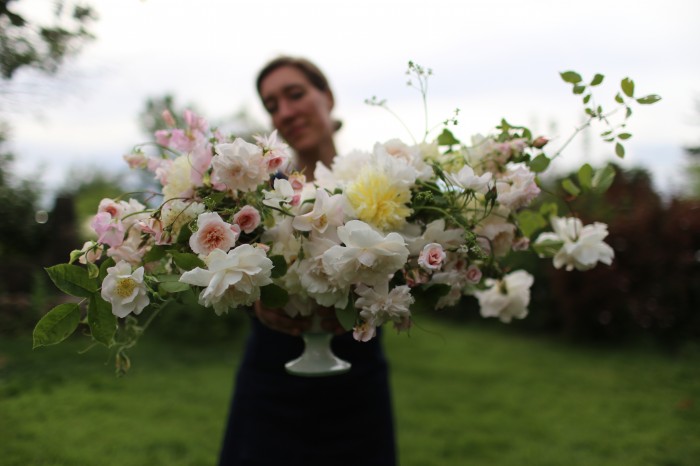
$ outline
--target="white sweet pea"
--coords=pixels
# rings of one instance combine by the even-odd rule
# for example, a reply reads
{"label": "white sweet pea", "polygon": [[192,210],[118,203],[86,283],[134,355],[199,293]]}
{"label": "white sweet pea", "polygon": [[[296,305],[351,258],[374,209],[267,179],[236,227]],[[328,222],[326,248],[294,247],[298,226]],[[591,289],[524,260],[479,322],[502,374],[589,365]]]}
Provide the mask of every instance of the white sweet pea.
{"label": "white sweet pea", "polygon": [[523,270],[519,270],[506,275],[502,280],[488,279],[485,282],[490,288],[484,291],[478,291],[474,293],[479,302],[481,315],[484,317],[498,317],[501,321],[506,323],[510,322],[513,318],[520,319],[524,318],[528,312],[527,307],[530,300],[530,288],[534,281],[533,276]]}
{"label": "white sweet pea", "polygon": [[331,196],[323,189],[317,189],[315,200],[312,211],[305,214],[295,217],[292,224],[294,228],[300,231],[311,231],[312,229],[320,233],[324,233],[329,226],[336,227],[342,225],[345,215],[345,198],[339,194]]}
{"label": "white sweet pea", "polygon": [[272,262],[266,255],[264,250],[244,243],[227,253],[220,249],[215,249],[204,259],[208,269],[203,269],[198,267],[185,273],[180,277],[180,281],[187,284],[205,287],[200,294],[199,302],[206,307],[213,307],[217,315],[227,312],[229,308],[233,308],[243,305],[250,305],[260,297],[260,287],[272,282],[270,277],[273,266]]}
{"label": "white sweet pea", "polygon": [[464,190],[471,190],[483,194],[487,192],[489,188],[489,184],[493,177],[492,173],[487,172],[480,176],[476,175],[472,167],[467,164],[456,173],[450,173],[446,175],[448,180],[453,184]]}
{"label": "white sweet pea", "polygon": [[140,267],[133,271],[131,265],[125,261],[119,261],[116,265],[107,269],[107,275],[102,283],[101,294],[102,298],[111,304],[113,314],[118,317],[123,318],[132,313],[138,315],[149,304],[149,300],[145,284],[143,280],[144,272],[144,268]]}
{"label": "white sweet pea", "polygon": [[542,233],[535,242],[535,246],[546,242],[561,242],[562,246],[554,256],[553,263],[556,269],[564,267],[569,271],[576,269],[582,271],[592,269],[599,262],[610,265],[614,257],[614,250],[603,241],[608,234],[606,224],[597,222],[584,226],[580,219],[571,217],[552,217],[551,222],[554,233]]}
{"label": "white sweet pea", "polygon": [[262,203],[268,206],[278,208],[291,206],[294,202],[296,194],[292,186],[288,180],[279,178],[274,181],[274,191],[263,191],[265,197]]}
{"label": "white sweet pea", "polygon": [[356,283],[362,283],[373,285],[386,281],[387,277],[403,267],[407,260],[409,253],[400,234],[392,232],[384,236],[373,229],[367,224],[358,220],[353,220],[338,228],[338,236],[344,246],[339,245],[331,247],[323,255],[323,267],[327,274],[341,286]]}

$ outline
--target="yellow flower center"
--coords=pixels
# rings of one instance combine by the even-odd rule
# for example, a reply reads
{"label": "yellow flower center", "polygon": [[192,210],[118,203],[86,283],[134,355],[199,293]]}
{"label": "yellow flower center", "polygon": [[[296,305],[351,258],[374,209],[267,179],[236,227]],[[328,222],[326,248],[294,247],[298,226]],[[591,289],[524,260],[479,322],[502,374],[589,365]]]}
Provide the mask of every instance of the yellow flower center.
{"label": "yellow flower center", "polygon": [[127,298],[131,296],[134,290],[137,286],[137,282],[131,277],[124,278],[118,278],[115,290],[117,296],[121,298]]}
{"label": "yellow flower center", "polygon": [[354,209],[359,219],[383,231],[398,229],[403,225],[407,216],[411,214],[411,209],[406,205],[410,200],[410,189],[394,185],[386,174],[369,169],[364,169],[357,179],[347,187],[346,194],[348,201]]}

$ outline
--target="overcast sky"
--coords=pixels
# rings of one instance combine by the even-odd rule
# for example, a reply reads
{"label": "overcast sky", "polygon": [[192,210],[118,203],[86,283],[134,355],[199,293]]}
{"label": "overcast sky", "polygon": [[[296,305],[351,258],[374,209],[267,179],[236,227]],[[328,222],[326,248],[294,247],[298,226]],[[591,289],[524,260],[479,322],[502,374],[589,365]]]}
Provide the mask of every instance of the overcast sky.
{"label": "overcast sky", "polygon": [[[263,124],[269,123],[257,100],[253,82],[259,67],[278,54],[303,55],[318,63],[328,75],[336,95],[335,116],[345,123],[338,137],[338,152],[370,148],[376,142],[398,137],[409,142],[409,134],[386,112],[363,104],[367,97],[386,98],[392,109],[401,115],[418,139],[424,126],[420,96],[404,84],[408,59],[433,69],[428,99],[431,126],[449,117],[455,107],[461,110],[456,135],[465,140],[474,133],[487,133],[504,117],[555,138],[553,145],[566,139],[581,120],[581,102],[559,78],[559,71],[576,70],[588,78],[598,71],[608,78],[600,90],[600,103],[611,102],[621,78],[631,75],[640,94],[659,93],[664,99],[654,106],[636,108],[629,129],[632,134],[624,164],[649,167],[661,188],[670,193],[679,186],[685,159],[681,147],[700,144],[700,53],[700,3],[696,0],[668,0],[661,2],[614,0],[565,1],[377,0],[278,0],[91,0],[100,17],[93,29],[97,37],[51,81],[24,73],[5,94],[1,109],[13,125],[11,147],[18,156],[17,170],[25,174],[39,174],[50,189],[61,185],[70,168],[92,166],[116,170],[123,168],[122,155],[143,139],[136,120],[146,98],[172,92],[180,103],[194,103],[210,119],[223,119],[243,109]],[[572,144],[568,163],[580,162],[587,152],[592,164],[614,159],[612,147],[594,142],[586,153],[583,138]],[[16,5],[30,18],[51,10],[51,0],[20,0]]]}

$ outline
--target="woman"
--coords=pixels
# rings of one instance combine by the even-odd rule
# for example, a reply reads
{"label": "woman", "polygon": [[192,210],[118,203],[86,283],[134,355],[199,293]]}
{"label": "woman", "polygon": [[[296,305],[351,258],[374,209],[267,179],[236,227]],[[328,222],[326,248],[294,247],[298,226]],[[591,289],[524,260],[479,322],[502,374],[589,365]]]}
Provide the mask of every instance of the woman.
{"label": "woman", "polygon": [[[365,343],[354,342],[351,334],[344,332],[330,310],[321,310],[324,328],[336,334],[332,342],[333,351],[340,357],[352,363],[351,371],[341,375],[316,378],[306,378],[287,374],[283,365],[303,352],[303,342],[299,335],[310,327],[309,318],[290,318],[280,309],[267,309],[257,305],[247,346],[236,381],[235,390],[220,459],[220,466],[240,465],[359,466],[392,466],[396,464],[394,435],[387,367],[379,337]],[[303,170],[309,180],[318,161],[330,167],[336,152],[333,137],[340,124],[331,118],[334,99],[326,78],[314,64],[302,58],[280,57],[267,64],[259,73],[257,87],[262,102],[271,117],[273,125],[296,153],[298,170]]]}

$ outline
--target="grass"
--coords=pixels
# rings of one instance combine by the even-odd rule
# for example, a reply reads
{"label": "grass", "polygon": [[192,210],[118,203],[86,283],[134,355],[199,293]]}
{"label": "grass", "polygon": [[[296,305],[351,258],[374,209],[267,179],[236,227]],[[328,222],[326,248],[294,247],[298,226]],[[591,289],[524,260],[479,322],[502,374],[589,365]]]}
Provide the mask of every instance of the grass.
{"label": "grass", "polygon": [[[488,325],[457,326],[429,320],[409,338],[385,331],[385,341],[392,367],[392,377],[401,466],[458,465],[494,465],[692,466],[700,456],[700,347],[691,344],[671,356],[646,347],[606,348],[574,346],[546,338],[535,338]],[[114,378],[111,362],[104,351],[96,349],[81,355],[75,353],[85,346],[85,339],[73,339],[58,346],[31,351],[29,337],[0,341],[0,465],[106,465],[215,465],[243,336],[229,342],[200,345],[167,342],[148,334],[132,355],[134,365],[127,378]]]}

